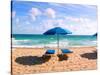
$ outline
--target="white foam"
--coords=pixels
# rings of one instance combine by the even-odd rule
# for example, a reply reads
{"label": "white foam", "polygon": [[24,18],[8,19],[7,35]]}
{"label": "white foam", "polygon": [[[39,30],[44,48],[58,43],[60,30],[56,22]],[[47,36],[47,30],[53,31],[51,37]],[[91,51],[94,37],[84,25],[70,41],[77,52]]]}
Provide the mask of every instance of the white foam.
{"label": "white foam", "polygon": [[97,43],[97,41],[92,41],[93,43]]}
{"label": "white foam", "polygon": [[51,47],[57,47],[57,44],[48,44],[44,45],[43,44],[39,45],[28,45],[30,46],[24,45],[12,45],[13,48],[40,48],[49,47],[53,48]]}
{"label": "white foam", "polygon": [[[92,47],[92,46],[78,46],[78,45],[77,46],[69,46],[69,47]],[[94,46],[93,47],[94,47]]]}
{"label": "white foam", "polygon": [[27,46],[23,45],[25,46],[21,46],[15,45],[17,46],[12,46],[12,48],[44,48],[44,46]]}

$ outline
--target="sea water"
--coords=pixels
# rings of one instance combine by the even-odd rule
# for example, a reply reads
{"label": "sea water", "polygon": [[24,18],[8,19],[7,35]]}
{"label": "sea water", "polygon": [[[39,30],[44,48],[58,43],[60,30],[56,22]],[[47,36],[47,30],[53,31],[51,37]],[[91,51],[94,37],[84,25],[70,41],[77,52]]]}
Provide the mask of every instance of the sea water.
{"label": "sea water", "polygon": [[37,47],[35,48],[39,47],[43,47],[48,46],[53,47],[57,47],[58,43],[59,40],[59,47],[65,47],[63,46],[71,47],[86,46],[97,46],[97,37],[96,36],[88,35],[59,35],[59,37],[56,36],[58,35],[44,35],[30,34],[12,34],[12,47]]}

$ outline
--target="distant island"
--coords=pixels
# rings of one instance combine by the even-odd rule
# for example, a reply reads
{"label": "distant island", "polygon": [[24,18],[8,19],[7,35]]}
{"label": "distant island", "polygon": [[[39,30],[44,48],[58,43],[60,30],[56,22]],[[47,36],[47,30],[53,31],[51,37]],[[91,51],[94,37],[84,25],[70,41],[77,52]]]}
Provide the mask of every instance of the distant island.
{"label": "distant island", "polygon": [[97,36],[97,33],[96,33],[92,36]]}

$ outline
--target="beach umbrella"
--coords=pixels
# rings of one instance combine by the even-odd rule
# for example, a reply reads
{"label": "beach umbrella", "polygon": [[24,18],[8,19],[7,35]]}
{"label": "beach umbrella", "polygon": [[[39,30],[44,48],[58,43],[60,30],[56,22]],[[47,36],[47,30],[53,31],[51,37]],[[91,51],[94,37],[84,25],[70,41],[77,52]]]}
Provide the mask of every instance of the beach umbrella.
{"label": "beach umbrella", "polygon": [[59,51],[59,35],[62,35],[71,34],[72,32],[66,29],[66,30],[60,27],[56,27],[48,30],[44,33],[42,34],[47,35],[57,35],[57,41],[58,53]]}

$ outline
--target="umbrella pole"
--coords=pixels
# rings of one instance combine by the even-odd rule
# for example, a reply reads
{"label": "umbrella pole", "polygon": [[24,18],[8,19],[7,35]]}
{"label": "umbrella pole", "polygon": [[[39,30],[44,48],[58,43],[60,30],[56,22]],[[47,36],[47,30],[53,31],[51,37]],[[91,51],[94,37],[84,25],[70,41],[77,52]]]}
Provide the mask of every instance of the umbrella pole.
{"label": "umbrella pole", "polygon": [[58,49],[57,53],[59,54],[59,34],[57,34],[57,45]]}

